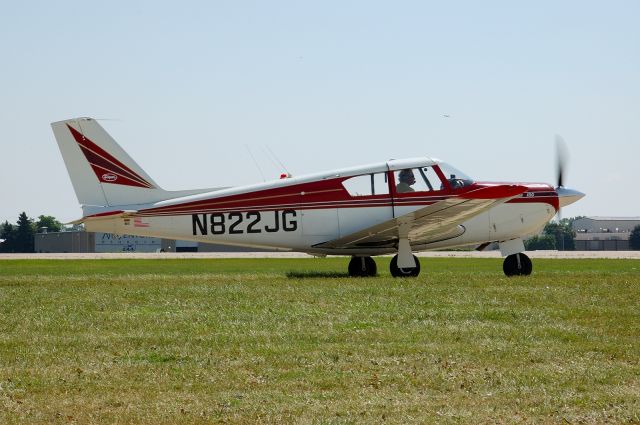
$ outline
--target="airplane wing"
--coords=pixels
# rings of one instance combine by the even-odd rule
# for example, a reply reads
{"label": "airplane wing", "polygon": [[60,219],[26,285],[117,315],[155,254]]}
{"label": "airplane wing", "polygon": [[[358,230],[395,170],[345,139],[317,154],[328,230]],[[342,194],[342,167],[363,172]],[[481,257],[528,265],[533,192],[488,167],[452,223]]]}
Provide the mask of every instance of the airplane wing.
{"label": "airplane wing", "polygon": [[485,187],[474,190],[443,200],[434,203],[409,213],[356,232],[343,237],[315,245],[320,248],[344,249],[368,247],[383,247],[396,245],[398,238],[407,238],[413,245],[431,243],[456,237],[462,234],[465,230],[460,224],[481,213],[499,204],[509,201],[527,191],[526,186],[514,185],[499,185]]}

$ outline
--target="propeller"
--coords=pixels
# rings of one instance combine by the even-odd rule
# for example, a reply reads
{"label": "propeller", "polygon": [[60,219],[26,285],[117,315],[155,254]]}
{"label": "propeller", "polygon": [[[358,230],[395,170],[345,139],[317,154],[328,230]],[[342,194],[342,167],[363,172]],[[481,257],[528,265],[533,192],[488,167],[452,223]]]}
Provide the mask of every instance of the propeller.
{"label": "propeller", "polygon": [[557,217],[559,223],[562,219],[561,208],[573,203],[585,196],[585,194],[574,189],[567,188],[564,186],[567,173],[567,168],[569,153],[567,145],[562,137],[558,135],[555,136],[556,152],[556,181],[557,185],[555,189],[557,193],[559,203]]}
{"label": "propeller", "polygon": [[557,135],[555,136],[556,154],[556,175],[557,187],[564,187],[564,180],[566,167],[568,160],[568,151],[567,144],[561,136]]}
{"label": "propeller", "polygon": [[[567,144],[561,136],[556,134],[555,136],[556,156],[556,191],[561,188],[564,188],[564,180],[566,173],[566,168],[568,160],[568,151]],[[562,209],[559,205],[557,216],[558,223],[560,223],[562,219]]]}

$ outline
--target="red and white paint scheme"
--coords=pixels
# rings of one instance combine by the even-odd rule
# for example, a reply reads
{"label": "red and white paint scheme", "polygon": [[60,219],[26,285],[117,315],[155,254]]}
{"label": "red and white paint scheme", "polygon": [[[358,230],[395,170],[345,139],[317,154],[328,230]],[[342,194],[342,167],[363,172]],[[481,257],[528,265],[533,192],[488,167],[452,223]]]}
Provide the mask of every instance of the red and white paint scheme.
{"label": "red and white paint scheme", "polygon": [[95,231],[304,252],[316,255],[350,255],[349,273],[354,276],[376,276],[375,255],[392,254],[391,270],[392,276],[418,276],[421,265],[412,252],[472,245],[480,249],[496,241],[505,260],[503,269],[507,275],[529,275],[532,269],[531,260],[524,254],[523,238],[538,233],[560,208],[576,201],[585,195],[575,190],[538,183],[496,183],[475,181],[444,162],[426,157],[389,161],[297,177],[289,177],[249,186],[178,191],[167,191],[160,188],[96,121],[90,118],[78,118],[53,123],[52,127],[83,212],[82,220],[88,231]]}

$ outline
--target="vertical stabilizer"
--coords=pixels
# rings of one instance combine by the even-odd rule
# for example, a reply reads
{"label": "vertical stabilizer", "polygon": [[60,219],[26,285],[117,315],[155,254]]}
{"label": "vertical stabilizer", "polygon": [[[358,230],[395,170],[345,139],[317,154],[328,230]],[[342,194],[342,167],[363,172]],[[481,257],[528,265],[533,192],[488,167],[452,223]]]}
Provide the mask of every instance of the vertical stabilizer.
{"label": "vertical stabilizer", "polygon": [[160,188],[151,178],[115,141],[96,121],[90,118],[79,118],[52,123],[52,127],[79,202],[85,206],[109,206],[139,204],[153,202],[167,198],[167,192]]}

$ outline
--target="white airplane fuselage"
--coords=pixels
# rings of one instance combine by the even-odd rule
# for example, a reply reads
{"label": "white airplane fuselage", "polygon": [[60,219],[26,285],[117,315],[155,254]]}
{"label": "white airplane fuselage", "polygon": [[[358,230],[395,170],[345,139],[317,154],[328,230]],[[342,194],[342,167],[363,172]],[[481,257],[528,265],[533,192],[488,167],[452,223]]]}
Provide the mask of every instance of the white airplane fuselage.
{"label": "white airplane fuselage", "polygon": [[[397,250],[392,246],[351,248],[346,250],[317,247],[318,244],[345,236],[387,220],[410,213],[443,198],[455,194],[425,193],[403,194],[401,199],[393,195],[393,186],[387,195],[365,197],[350,197],[341,184],[346,178],[374,173],[391,173],[400,167],[415,167],[438,164],[426,157],[328,172],[306,177],[286,179],[242,187],[231,188],[143,205],[120,206],[113,211],[137,211],[124,218],[117,214],[86,222],[86,228],[90,231],[158,237],[191,241],[322,254],[351,255],[373,255],[391,253]],[[473,245],[516,238],[538,233],[556,213],[558,194],[549,184],[525,184],[529,190],[520,198],[494,207],[460,224],[465,229],[460,235],[442,240],[410,244],[415,251]],[[85,216],[104,213],[104,209],[87,208]],[[493,183],[473,183],[479,187]]]}

